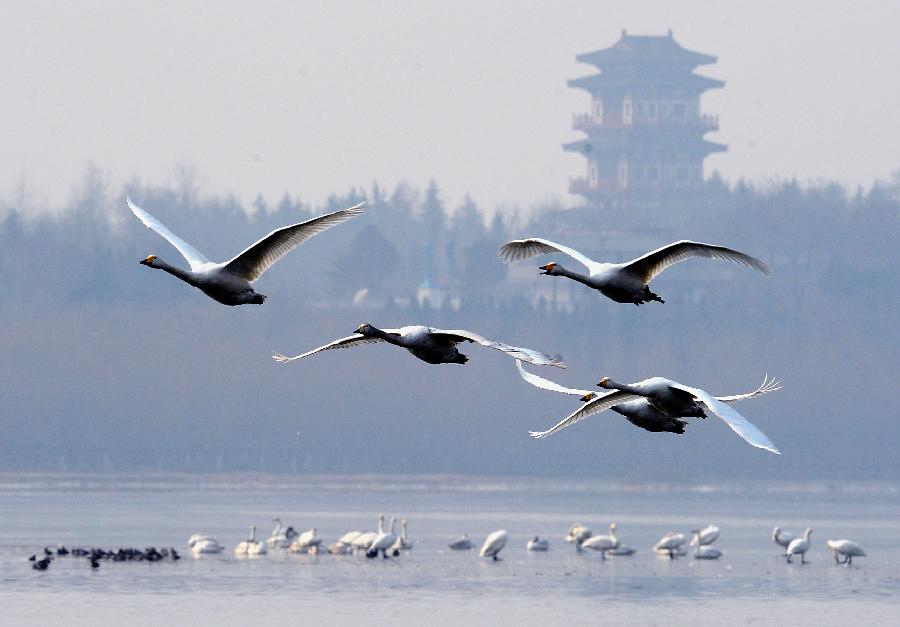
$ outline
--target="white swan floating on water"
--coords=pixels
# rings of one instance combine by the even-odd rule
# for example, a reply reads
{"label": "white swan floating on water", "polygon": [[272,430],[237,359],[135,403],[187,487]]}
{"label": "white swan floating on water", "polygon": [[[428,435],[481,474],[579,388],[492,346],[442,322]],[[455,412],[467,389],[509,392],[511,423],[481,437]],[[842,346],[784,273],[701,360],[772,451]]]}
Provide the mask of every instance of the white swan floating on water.
{"label": "white swan floating on water", "polygon": [[216,554],[224,551],[224,546],[220,545],[218,541],[207,535],[198,533],[192,535],[187,542],[194,555],[207,554]]}
{"label": "white swan floating on water", "polygon": [[711,560],[718,559],[723,553],[718,549],[709,545],[718,535],[718,528],[716,528],[716,535],[713,539],[706,543],[703,542],[702,531],[704,530],[696,529],[692,530],[693,538],[691,545],[695,547],[693,555],[695,559]]}
{"label": "white swan floating on water", "polygon": [[466,551],[474,549],[474,544],[465,532],[462,537],[450,543],[449,546],[450,549],[456,551]]}
{"label": "white swan floating on water", "polygon": [[256,526],[251,524],[250,531],[250,535],[248,539],[241,542],[235,547],[234,552],[237,556],[246,555],[262,555],[267,554],[267,547],[266,543],[256,540]]}
{"label": "white swan floating on water", "polygon": [[526,550],[530,551],[545,552],[549,550],[549,543],[547,539],[541,538],[537,535],[532,538],[526,543]]}

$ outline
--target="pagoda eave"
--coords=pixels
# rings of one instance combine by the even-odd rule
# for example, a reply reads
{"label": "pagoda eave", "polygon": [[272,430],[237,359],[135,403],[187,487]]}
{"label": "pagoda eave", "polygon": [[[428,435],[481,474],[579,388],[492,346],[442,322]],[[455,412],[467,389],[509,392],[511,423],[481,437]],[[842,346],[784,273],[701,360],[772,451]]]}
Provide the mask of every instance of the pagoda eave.
{"label": "pagoda eave", "polygon": [[650,76],[596,74],[566,81],[569,87],[583,89],[591,93],[595,93],[610,89],[631,90],[647,87],[657,90],[661,87],[685,89],[700,93],[709,89],[721,88],[725,86],[725,81],[695,74],[689,74],[672,79],[668,82],[661,82],[658,77]]}
{"label": "pagoda eave", "polygon": [[608,67],[633,63],[679,65],[691,68],[717,62],[717,57],[684,48],[674,40],[671,31],[665,36],[635,36],[623,31],[620,39],[611,47],[581,54],[576,56],[578,62],[594,65],[601,69]]}

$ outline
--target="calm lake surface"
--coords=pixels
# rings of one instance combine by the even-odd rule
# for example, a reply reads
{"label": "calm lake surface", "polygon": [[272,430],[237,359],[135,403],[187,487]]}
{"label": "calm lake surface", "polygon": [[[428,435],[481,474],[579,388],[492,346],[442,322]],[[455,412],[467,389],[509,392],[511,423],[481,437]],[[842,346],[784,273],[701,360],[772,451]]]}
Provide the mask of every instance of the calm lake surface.
{"label": "calm lake surface", "polygon": [[[408,477],[112,475],[14,475],[0,475],[0,623],[7,625],[127,625],[464,624],[570,625],[609,624],[847,624],[900,624],[900,485],[892,483],[800,483],[634,484],[585,480],[472,477]],[[255,523],[263,540],[271,533],[273,514],[300,531],[314,526],[329,544],[348,530],[374,530],[378,513],[408,517],[413,550],[391,560],[322,555],[293,555],[276,550],[253,559],[236,559],[232,550]],[[33,571],[28,555],[56,546],[175,546],[184,556],[179,562],[104,563],[94,572],[84,558],[60,557],[44,572]],[[667,531],[688,529],[715,522],[723,530],[715,546],[725,553],[719,561],[658,558],[651,547]],[[637,548],[636,555],[603,560],[594,552],[578,553],[561,539],[576,520],[603,534],[615,520],[622,543]],[[796,533],[814,528],[807,565],[787,565],[769,536],[775,524]],[[447,544],[467,532],[479,546],[488,533],[501,527],[510,533],[499,563],[447,549]],[[851,566],[836,566],[824,544],[828,538],[851,538],[869,553]],[[194,559],[185,544],[196,531],[210,534],[228,547],[222,555]],[[528,553],[524,543],[537,533],[551,542],[548,553]]]}

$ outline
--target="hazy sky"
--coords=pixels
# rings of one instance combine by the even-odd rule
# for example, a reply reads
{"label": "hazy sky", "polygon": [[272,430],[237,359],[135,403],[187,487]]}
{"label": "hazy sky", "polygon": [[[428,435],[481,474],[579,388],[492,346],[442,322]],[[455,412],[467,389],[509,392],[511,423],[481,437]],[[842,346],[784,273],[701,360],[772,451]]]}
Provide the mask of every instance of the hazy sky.
{"label": "hazy sky", "polygon": [[421,186],[436,177],[451,208],[468,192],[487,208],[560,198],[569,203],[567,177],[583,173],[583,159],[562,151],[561,144],[580,136],[571,129],[571,114],[587,110],[588,95],[566,86],[566,80],[593,72],[575,61],[576,54],[613,45],[623,27],[635,34],[664,34],[669,27],[684,47],[719,56],[719,62],[698,71],[726,81],[726,88],[706,93],[703,110],[720,115],[721,131],[707,138],[729,144],[729,152],[707,159],[707,172],[717,168],[727,179],[776,177],[827,178],[865,185],[900,168],[900,3],[895,0],[830,3],[818,1],[668,2],[633,0],[549,3],[405,0],[389,2],[5,2],[0,21],[0,76],[6,97],[0,99],[0,196],[8,196],[22,176],[45,205],[66,200],[90,160],[117,185],[133,176],[152,183],[171,183],[176,163],[196,168],[202,192],[235,192],[248,204],[258,190],[273,202],[285,191],[316,203],[330,193],[377,180],[391,186],[403,178]]}

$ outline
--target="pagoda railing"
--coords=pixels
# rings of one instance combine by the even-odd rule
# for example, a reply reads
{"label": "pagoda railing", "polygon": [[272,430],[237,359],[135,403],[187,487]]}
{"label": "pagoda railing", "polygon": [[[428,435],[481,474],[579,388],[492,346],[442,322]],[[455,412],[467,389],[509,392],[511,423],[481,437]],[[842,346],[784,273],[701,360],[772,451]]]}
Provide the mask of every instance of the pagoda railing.
{"label": "pagoda railing", "polygon": [[622,191],[620,188],[607,181],[598,181],[592,182],[584,177],[575,177],[569,179],[569,192],[573,194],[581,194],[608,193]]}
{"label": "pagoda railing", "polygon": [[603,120],[588,113],[573,115],[573,126],[575,130],[587,131],[605,129],[616,129],[640,127],[657,127],[664,128],[668,127],[693,128],[709,131],[718,130],[719,126],[718,115],[703,115],[691,117],[674,117],[670,116],[642,117],[635,118],[631,123],[625,123],[620,120]]}

